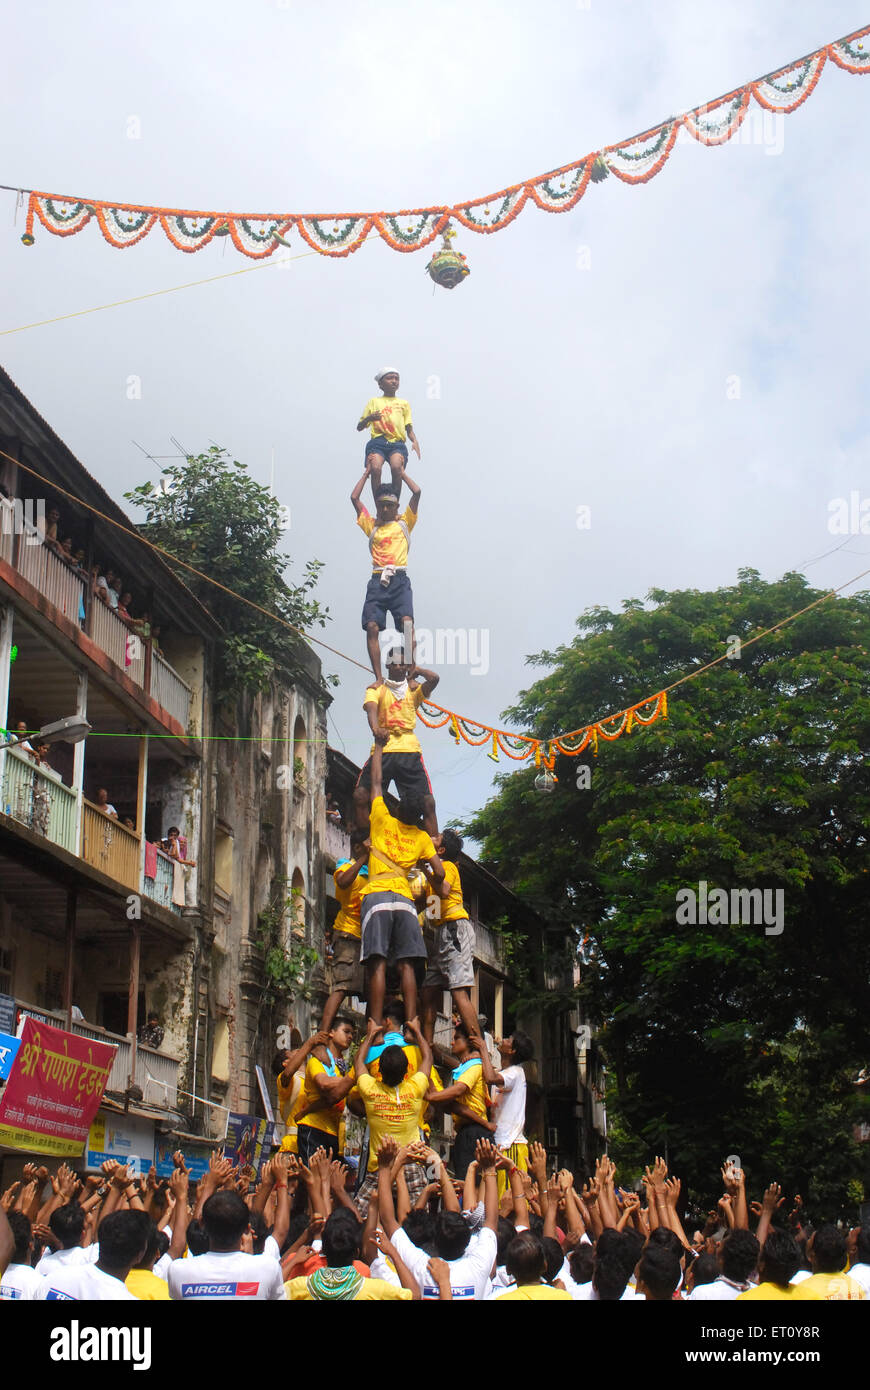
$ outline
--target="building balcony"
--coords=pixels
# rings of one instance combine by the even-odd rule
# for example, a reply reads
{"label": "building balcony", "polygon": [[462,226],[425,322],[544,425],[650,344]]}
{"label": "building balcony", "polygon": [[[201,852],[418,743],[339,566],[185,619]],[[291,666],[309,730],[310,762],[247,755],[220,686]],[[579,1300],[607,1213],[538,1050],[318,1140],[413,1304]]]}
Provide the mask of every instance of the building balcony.
{"label": "building balcony", "polygon": [[544,1059],[543,1068],[543,1079],[546,1089],[570,1091],[576,1094],[578,1081],[578,1070],[576,1058],[572,1056],[557,1056]]}
{"label": "building balcony", "polygon": [[138,636],[108,605],[95,598],[91,601],[89,618],[86,623],[86,580],[78,571],[42,542],[41,532],[22,515],[20,506],[0,496],[0,559],[47,601],[46,615],[87,653],[87,642],[91,643],[121,671],[143,695],[151,698],[173,722],[189,733],[191,722],[191,688],[152,645]]}
{"label": "building balcony", "polygon": [[328,819],[326,821],[323,845],[325,855],[336,862],[342,859],[350,859],[350,834],[338,824]]}
{"label": "building balcony", "polygon": [[503,942],[499,934],[486,927],[476,919],[472,919],[475,936],[474,952],[475,958],[488,967],[503,974],[505,972],[504,947]]}
{"label": "building balcony", "polygon": [[[132,1045],[130,1036],[117,1035],[83,1021],[73,1021],[68,1028],[66,1014],[38,1008],[22,1001],[15,1000],[19,1018],[23,1015],[82,1037],[90,1038],[114,1046],[116,1050],[105,1091],[123,1095],[130,1084]],[[143,1102],[166,1109],[175,1109],[177,1102],[177,1084],[180,1061],[171,1055],[137,1044],[133,1083],[143,1091]]]}
{"label": "building balcony", "polygon": [[6,750],[0,806],[4,814],[42,835],[48,840],[73,854],[77,853],[77,800],[75,792],[63,785],[59,774],[50,769],[39,769],[27,753],[11,748]]}
{"label": "building balcony", "polygon": [[13,747],[5,750],[0,805],[0,812],[46,840],[84,861],[123,887],[138,892],[170,911],[179,913],[184,904],[183,884],[173,893],[175,877],[174,860],[155,846],[156,860],[146,859],[144,868],[154,868],[154,876],[140,870],[142,847],[140,835],[83,797],[79,816],[79,798],[74,790],[64,785],[58,773],[50,768],[38,767],[27,753]]}

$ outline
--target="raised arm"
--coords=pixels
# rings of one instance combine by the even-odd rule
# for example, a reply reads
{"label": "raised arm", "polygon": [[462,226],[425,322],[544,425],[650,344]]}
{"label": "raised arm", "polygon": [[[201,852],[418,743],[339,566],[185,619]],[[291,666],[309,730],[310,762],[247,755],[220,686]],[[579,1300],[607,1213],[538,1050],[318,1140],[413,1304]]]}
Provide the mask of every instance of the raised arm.
{"label": "raised arm", "polygon": [[375,799],[382,797],[382,766],[383,744],[384,740],[376,734],[373,752],[370,761],[370,802],[373,806]]}
{"label": "raised arm", "polygon": [[390,1136],[386,1136],[382,1141],[378,1154],[378,1202],[381,1222],[389,1239],[399,1227],[394,1206],[391,1171],[393,1162],[398,1152],[398,1145]]}
{"label": "raised arm", "polygon": [[352,886],[361,868],[368,862],[368,850],[354,859],[343,869],[336,871],[335,878],[336,885],[343,889]]}
{"label": "raised arm", "polygon": [[366,510],[361,502],[361,498],[364,487],[369,478],[371,471],[371,464],[367,458],[364,473],[355,486],[351,494],[350,499],[354,507],[355,513],[359,516]]}
{"label": "raised arm", "polygon": [[181,1166],[176,1166],[169,1180],[169,1188],[175,1199],[175,1204],[173,1216],[172,1236],[168,1252],[171,1259],[178,1259],[184,1254],[189,1216],[188,1196],[189,1188],[189,1173],[184,1163],[183,1157],[180,1152],[173,1156],[177,1165],[181,1158]]}
{"label": "raised arm", "polygon": [[367,1032],[357,1053],[354,1065],[354,1078],[355,1082],[368,1072],[367,1063],[367,1055],[375,1037],[384,1031],[382,1026],[369,1017],[367,1024]]}
{"label": "raised arm", "polygon": [[0,1277],[4,1273],[10,1262],[15,1248],[15,1240],[7,1218],[5,1209],[0,1205]]}
{"label": "raised arm", "polygon": [[476,1157],[479,1170],[482,1174],[484,1182],[484,1227],[497,1233],[498,1223],[498,1192],[497,1177],[495,1165],[498,1152],[489,1140],[477,1140]]}
{"label": "raised arm", "polygon": [[422,689],[424,698],[428,698],[439,683],[440,679],[439,675],[433,671],[414,665],[408,674],[408,680],[422,677]]}
{"label": "raised arm", "polygon": [[303,1042],[299,1048],[289,1054],[283,1065],[282,1074],[287,1079],[291,1078],[299,1068],[307,1059],[314,1047],[318,1045],[328,1045],[328,1034],[321,1032],[314,1034]]}
{"label": "raised arm", "polygon": [[407,1027],[413,1036],[421,1055],[419,1071],[429,1077],[433,1062],[432,1050],[420,1027],[419,1019],[416,1017],[408,1021]]}
{"label": "raised arm", "polygon": [[768,1234],[773,1214],[776,1209],[784,1203],[785,1199],[781,1194],[781,1186],[776,1183],[771,1183],[763,1194],[762,1209],[760,1218],[756,1232],[756,1236],[759,1246],[763,1246]]}
{"label": "raised arm", "polygon": [[421,488],[409,476],[404,469],[402,475],[404,481],[408,486],[411,494],[409,502],[409,506],[410,510],[416,513],[418,511]]}
{"label": "raised arm", "polygon": [[288,1234],[290,1222],[290,1206],[288,1189],[289,1163],[290,1155],[280,1152],[271,1159],[270,1169],[276,1195],[276,1210],[272,1233],[280,1251]]}

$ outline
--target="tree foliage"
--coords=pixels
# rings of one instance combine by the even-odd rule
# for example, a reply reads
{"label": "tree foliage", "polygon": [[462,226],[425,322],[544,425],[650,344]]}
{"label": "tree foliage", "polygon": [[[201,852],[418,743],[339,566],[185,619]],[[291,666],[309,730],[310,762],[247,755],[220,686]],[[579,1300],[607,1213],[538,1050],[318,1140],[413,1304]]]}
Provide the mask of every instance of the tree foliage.
{"label": "tree foliage", "polygon": [[301,583],[291,586],[284,577],[291,558],[280,551],[283,529],[281,506],[266,487],[251,479],[244,464],[234,460],[223,449],[213,445],[208,451],[163,469],[160,489],[147,481],[124,496],[144,509],[146,518],[142,529],[150,541],[219,582],[228,593],[180,566],[177,573],[222,626],[223,636],[219,645],[217,677],[219,698],[228,698],[242,690],[256,692],[264,689],[274,670],[291,678],[299,672],[300,640],[287,628],[232,595],[238,594],[301,629],[326,622],[328,613],[313,596],[321,564],[315,560],[307,561]]}
{"label": "tree foliage", "polygon": [[[602,1025],[600,1042],[615,1078],[620,1126],[659,1153],[667,1142],[673,1165],[704,1195],[714,1190],[723,1155],[738,1152],[760,1182],[777,1177],[833,1213],[866,1181],[869,1145],[852,1140],[853,1123],[869,1119],[870,1100],[853,1079],[870,1058],[868,1027],[870,936],[867,925],[870,697],[870,594],[831,599],[672,693],[669,719],[602,746],[599,758],[557,759],[558,787],[547,797],[535,791],[533,769],[500,778],[499,792],[465,829],[481,841],[495,871],[552,922],[560,921],[583,942],[580,996]],[[620,614],[594,607],[577,620],[580,634],[570,645],[529,658],[532,665],[551,668],[506,715],[542,738],[624,708],[719,655],[730,638],[746,640],[820,597],[797,573],[768,584],[753,570],[742,570],[737,585],[710,593],[652,591],[649,607],[629,599]],[[682,924],[676,920],[677,892],[705,882],[712,888],[783,890],[783,934],[768,936],[762,923]],[[577,769],[591,763],[591,786],[578,789]]]}

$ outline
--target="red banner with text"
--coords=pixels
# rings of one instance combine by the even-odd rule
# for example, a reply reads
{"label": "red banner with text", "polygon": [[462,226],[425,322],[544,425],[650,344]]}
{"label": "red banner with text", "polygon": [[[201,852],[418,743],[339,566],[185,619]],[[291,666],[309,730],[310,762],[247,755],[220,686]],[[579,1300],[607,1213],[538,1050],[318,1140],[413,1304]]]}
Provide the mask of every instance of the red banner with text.
{"label": "red banner with text", "polygon": [[25,1021],[19,1050],[0,1100],[0,1144],[51,1156],[73,1156],[82,1152],[90,1126],[104,1093],[116,1051],[113,1046],[67,1032],[28,1017]]}

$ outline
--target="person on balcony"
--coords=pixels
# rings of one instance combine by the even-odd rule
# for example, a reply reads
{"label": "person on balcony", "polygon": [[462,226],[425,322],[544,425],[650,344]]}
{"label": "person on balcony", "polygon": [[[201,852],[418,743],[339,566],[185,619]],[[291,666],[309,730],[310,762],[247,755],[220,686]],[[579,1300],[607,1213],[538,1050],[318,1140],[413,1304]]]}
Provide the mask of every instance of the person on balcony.
{"label": "person on balcony", "polygon": [[159,1016],[156,1012],[150,1011],[147,1017],[147,1022],[138,1030],[137,1041],[141,1044],[156,1051],[160,1049],[164,1036],[164,1029],[160,1023]]}
{"label": "person on balcony", "polygon": [[98,788],[95,801],[96,807],[108,816],[118,820],[118,813],[116,809],[108,800],[108,792],[106,788]]}
{"label": "person on balcony", "polygon": [[168,832],[167,838],[163,843],[163,849],[171,858],[185,867],[196,867],[196,861],[190,861],[186,859],[187,846],[186,839],[182,840],[178,826],[171,826]]}

